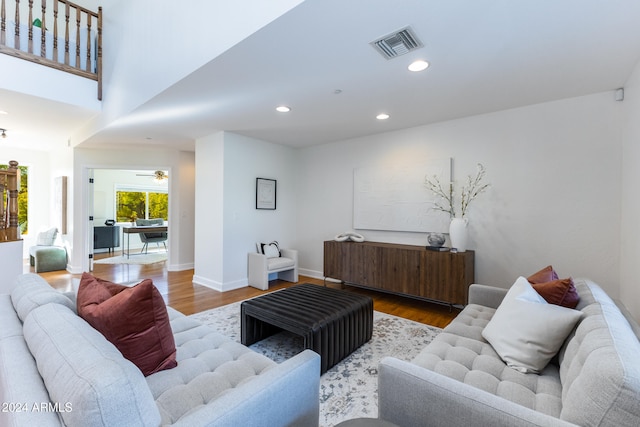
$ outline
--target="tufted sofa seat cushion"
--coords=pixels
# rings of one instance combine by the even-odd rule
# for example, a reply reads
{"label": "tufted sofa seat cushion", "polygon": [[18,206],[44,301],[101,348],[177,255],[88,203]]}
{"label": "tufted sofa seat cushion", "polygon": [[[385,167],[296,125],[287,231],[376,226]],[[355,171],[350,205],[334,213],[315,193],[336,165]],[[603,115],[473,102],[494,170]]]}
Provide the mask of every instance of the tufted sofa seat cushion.
{"label": "tufted sofa seat cushion", "polygon": [[253,379],[273,367],[278,366],[275,362],[220,334],[208,327],[167,307],[176,345],[178,366],[172,369],[158,372],[145,378],[159,409],[162,419],[162,425],[172,424],[232,389]]}
{"label": "tufted sofa seat cushion", "polygon": [[510,368],[505,364],[487,341],[482,337],[481,332],[494,314],[496,309],[470,303],[436,338],[415,357],[412,363],[511,401],[526,407],[559,418],[562,408],[562,388],[559,377],[559,370],[557,365],[550,363],[539,375],[525,374]]}

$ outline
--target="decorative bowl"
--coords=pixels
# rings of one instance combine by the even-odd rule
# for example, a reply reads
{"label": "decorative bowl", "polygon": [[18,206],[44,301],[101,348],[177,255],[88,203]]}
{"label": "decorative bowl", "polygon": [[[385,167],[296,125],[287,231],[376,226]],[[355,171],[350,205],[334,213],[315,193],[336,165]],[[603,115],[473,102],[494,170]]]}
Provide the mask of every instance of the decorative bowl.
{"label": "decorative bowl", "polygon": [[427,240],[430,246],[435,247],[441,247],[444,245],[446,238],[444,234],[442,233],[430,232],[427,236]]}

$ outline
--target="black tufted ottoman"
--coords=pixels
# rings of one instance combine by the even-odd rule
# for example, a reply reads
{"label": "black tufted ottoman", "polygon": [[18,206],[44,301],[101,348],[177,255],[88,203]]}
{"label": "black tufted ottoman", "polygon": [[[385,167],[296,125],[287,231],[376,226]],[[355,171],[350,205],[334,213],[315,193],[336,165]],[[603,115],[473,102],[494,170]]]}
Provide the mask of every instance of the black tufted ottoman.
{"label": "black tufted ottoman", "polygon": [[346,291],[309,284],[301,284],[246,301],[241,304],[241,343],[248,346],[282,330],[288,331],[304,338],[304,347],[318,353],[321,357],[321,375],[335,365],[371,338],[373,327],[373,300],[369,297],[350,293]]}

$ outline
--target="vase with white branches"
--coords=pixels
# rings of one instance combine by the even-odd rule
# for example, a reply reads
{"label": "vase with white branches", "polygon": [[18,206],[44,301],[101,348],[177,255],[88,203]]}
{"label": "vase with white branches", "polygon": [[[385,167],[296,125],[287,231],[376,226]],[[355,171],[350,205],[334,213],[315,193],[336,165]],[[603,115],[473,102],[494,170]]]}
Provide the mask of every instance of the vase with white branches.
{"label": "vase with white branches", "polygon": [[466,251],[468,218],[466,217],[470,203],[491,186],[483,182],[486,176],[486,170],[482,164],[478,163],[475,178],[468,174],[466,182],[460,189],[460,197],[459,208],[456,202],[456,195],[455,186],[452,181],[445,186],[436,175],[425,178],[425,185],[429,191],[435,195],[436,199],[433,209],[447,213],[451,217],[450,230],[450,238],[452,247],[454,247],[460,252]]}

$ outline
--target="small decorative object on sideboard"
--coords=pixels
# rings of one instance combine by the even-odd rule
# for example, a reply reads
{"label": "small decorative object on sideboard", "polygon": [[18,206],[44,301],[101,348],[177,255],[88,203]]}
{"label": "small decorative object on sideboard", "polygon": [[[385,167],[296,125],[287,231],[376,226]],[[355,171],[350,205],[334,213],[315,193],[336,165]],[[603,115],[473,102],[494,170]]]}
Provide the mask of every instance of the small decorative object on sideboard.
{"label": "small decorative object on sideboard", "polygon": [[444,234],[442,233],[435,232],[431,232],[427,234],[427,240],[430,246],[435,248],[439,248],[443,246],[445,242],[446,238]]}
{"label": "small decorative object on sideboard", "polygon": [[348,231],[343,233],[342,233],[335,236],[333,240],[340,242],[348,241],[359,242],[364,242],[365,240],[364,236],[354,231]]}

